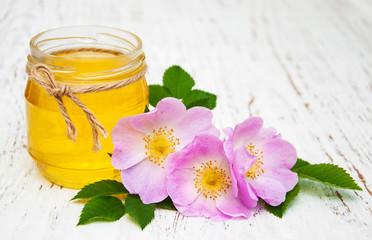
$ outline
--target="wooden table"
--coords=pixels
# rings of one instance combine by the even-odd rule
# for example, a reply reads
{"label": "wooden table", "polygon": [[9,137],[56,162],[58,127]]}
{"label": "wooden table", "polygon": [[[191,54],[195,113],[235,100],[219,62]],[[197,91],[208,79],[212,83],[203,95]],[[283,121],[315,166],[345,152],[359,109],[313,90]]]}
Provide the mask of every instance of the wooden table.
{"label": "wooden table", "polygon": [[[372,125],[372,2],[367,0],[308,0],[192,1],[153,1],[135,0],[131,1],[87,0],[42,1],[1,0],[0,13],[0,225],[1,239],[217,239],[372,239]],[[304,181],[302,192],[282,219],[277,218],[260,207],[254,210],[253,216],[247,220],[232,220],[222,223],[217,223],[201,218],[188,218],[171,211],[157,210],[155,220],[142,232],[127,215],[116,223],[97,223],[76,227],[82,204],[68,202],[78,191],[57,186],[43,179],[26,150],[25,111],[23,93],[26,81],[25,65],[31,37],[44,30],[60,26],[90,24],[114,26],[134,32],[142,38],[150,69],[148,75],[149,83],[160,83],[163,71],[171,65],[178,64],[190,72],[197,82],[197,87],[218,94],[218,103],[214,113],[214,122],[218,128],[235,125],[251,115],[261,116],[265,121],[265,126],[273,126],[296,147],[299,156],[313,163],[335,163],[346,169],[364,190],[360,192],[343,190]]]}

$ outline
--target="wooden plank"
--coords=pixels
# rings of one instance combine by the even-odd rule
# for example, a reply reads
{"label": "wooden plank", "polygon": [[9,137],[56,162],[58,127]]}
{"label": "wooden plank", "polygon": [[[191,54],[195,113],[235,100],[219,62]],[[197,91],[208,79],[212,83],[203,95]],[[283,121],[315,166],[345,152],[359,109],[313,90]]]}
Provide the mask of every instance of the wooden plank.
{"label": "wooden plank", "polygon": [[[31,236],[36,239],[85,239],[89,238],[184,239],[196,238],[305,239],[371,239],[372,219],[372,151],[371,147],[372,139],[372,30],[372,4],[365,0],[338,0],[320,1],[293,0],[271,1],[267,0],[233,1],[146,1],[142,0],[132,1],[87,1],[40,1],[2,0],[0,12],[0,225],[1,239],[15,239]],[[267,126],[275,126],[285,139],[293,143],[300,157],[314,163],[327,162],[339,165],[347,169],[363,189],[362,192],[341,190],[303,181],[303,192],[281,220],[268,213],[260,206],[253,210],[253,216],[247,220],[233,220],[218,224],[204,218],[188,218],[171,211],[157,210],[155,220],[143,232],[126,216],[116,223],[96,223],[84,226],[75,227],[83,205],[69,202],[77,190],[61,188],[50,183],[41,177],[26,150],[26,143],[23,93],[26,81],[24,69],[29,41],[32,36],[46,29],[67,25],[96,24],[123,28],[136,33],[142,38],[150,69],[148,77],[150,83],[160,83],[163,72],[169,65],[178,64],[185,68],[196,79],[197,87],[218,94],[218,102],[213,123],[220,128],[234,125],[253,115],[263,117]]]}

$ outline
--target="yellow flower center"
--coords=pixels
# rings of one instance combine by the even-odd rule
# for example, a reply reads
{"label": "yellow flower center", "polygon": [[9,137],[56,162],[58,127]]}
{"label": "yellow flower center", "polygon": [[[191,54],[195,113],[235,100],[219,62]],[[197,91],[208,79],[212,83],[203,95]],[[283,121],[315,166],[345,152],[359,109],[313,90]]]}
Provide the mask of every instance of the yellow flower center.
{"label": "yellow flower center", "polygon": [[208,161],[210,162],[202,163],[200,167],[192,167],[196,170],[194,173],[195,177],[194,178],[194,186],[197,190],[197,194],[201,192],[205,198],[209,198],[214,200],[217,198],[223,196],[220,194],[226,194],[228,189],[232,183],[230,177],[226,175],[226,170],[222,169],[217,166],[217,161]]}
{"label": "yellow flower center", "polygon": [[175,146],[180,144],[179,139],[173,136],[174,129],[168,129],[166,125],[163,129],[161,126],[158,130],[153,129],[152,134],[147,135],[143,140],[147,143],[145,144],[146,151],[145,153],[149,160],[150,161],[164,168],[163,163],[170,153],[175,152]]}
{"label": "yellow flower center", "polygon": [[248,152],[258,157],[258,158],[255,163],[251,166],[250,170],[244,175],[249,178],[255,179],[263,173],[264,173],[264,170],[262,169],[263,161],[262,163],[263,157],[263,151],[259,151],[259,149],[255,148],[255,146],[251,143],[246,147]]}

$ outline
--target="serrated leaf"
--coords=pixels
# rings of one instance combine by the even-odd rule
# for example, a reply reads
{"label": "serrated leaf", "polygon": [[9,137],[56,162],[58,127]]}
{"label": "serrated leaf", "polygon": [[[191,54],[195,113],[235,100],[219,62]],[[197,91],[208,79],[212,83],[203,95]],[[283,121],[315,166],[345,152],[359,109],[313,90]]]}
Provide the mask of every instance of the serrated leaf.
{"label": "serrated leaf", "polygon": [[195,84],[195,83],[192,77],[183,69],[179,66],[175,65],[170,67],[164,72],[163,79],[163,86],[168,89],[172,96],[176,98],[181,99],[190,91]]}
{"label": "serrated leaf", "polygon": [[84,207],[80,216],[79,221],[77,225],[82,225],[95,220],[115,221],[121,218],[125,213],[125,209],[123,204],[121,200],[115,197],[111,196],[100,196],[92,199],[87,202]]}
{"label": "serrated leaf", "polygon": [[136,195],[128,194],[125,200],[125,207],[126,211],[140,226],[142,230],[151,222],[154,217],[154,213],[155,209],[154,204],[146,204],[142,203],[142,202],[138,195]]}
{"label": "serrated leaf", "polygon": [[280,218],[282,218],[284,213],[287,209],[289,205],[295,198],[299,193],[300,191],[300,187],[298,183],[291,191],[287,192],[285,201],[281,204],[278,206],[270,206],[269,204],[265,203],[266,209],[271,213],[276,216]]}
{"label": "serrated leaf", "polygon": [[156,107],[157,103],[161,100],[166,97],[171,97],[171,93],[164,87],[159,85],[149,85],[149,103],[154,107]]}
{"label": "serrated leaf", "polygon": [[80,191],[79,191],[75,197],[70,200],[81,199],[87,199],[99,196],[106,196],[115,194],[119,194],[128,193],[128,191],[123,185],[123,184],[117,181],[111,180],[101,180],[103,181],[96,182],[92,184],[87,185]]}
{"label": "serrated leaf", "polygon": [[294,171],[294,169],[297,169],[307,165],[311,165],[310,163],[306,161],[299,158],[297,158],[297,162],[296,163],[292,168],[291,170]]}
{"label": "serrated leaf", "polygon": [[216,107],[216,104],[217,96],[211,93],[196,89],[195,89],[191,91],[183,98],[183,100],[182,101],[186,107],[188,109],[196,106],[200,106],[208,108],[212,110]]}
{"label": "serrated leaf", "polygon": [[306,178],[315,181],[317,181],[329,186],[347,189],[358,190],[362,190],[355,182],[353,178],[342,168],[336,165],[323,163],[321,164],[307,165],[297,169],[291,170],[298,173],[299,177]]}
{"label": "serrated leaf", "polygon": [[156,209],[157,208],[160,208],[170,210],[177,210],[174,205],[170,197],[167,197],[166,199],[162,201],[155,204]]}

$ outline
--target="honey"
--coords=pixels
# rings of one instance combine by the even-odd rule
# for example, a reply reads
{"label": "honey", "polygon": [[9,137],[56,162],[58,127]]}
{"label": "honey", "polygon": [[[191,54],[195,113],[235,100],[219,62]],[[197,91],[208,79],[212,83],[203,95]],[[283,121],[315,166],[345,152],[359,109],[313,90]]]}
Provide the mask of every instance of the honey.
{"label": "honey", "polygon": [[[36,162],[37,166],[42,174],[50,181],[56,184],[71,188],[80,188],[87,184],[104,179],[111,179],[120,180],[120,172],[112,167],[110,157],[107,153],[112,153],[113,147],[111,136],[104,139],[101,135],[100,139],[103,149],[98,152],[93,152],[92,130],[83,111],[66,96],[62,97],[68,113],[77,130],[77,137],[75,142],[67,138],[66,124],[55,99],[47,94],[46,90],[30,79],[28,80],[25,92],[28,141],[28,152]],[[141,47],[141,42],[135,35],[121,30],[102,27],[70,27],[52,30],[58,32],[52,34],[48,31],[38,35],[31,41],[31,52],[28,58],[28,64],[44,63],[53,71],[55,81],[68,84],[72,87],[77,87],[89,84],[103,84],[118,81],[129,78],[142,70],[145,66],[145,57]],[[107,91],[81,94],[76,95],[89,109],[110,134],[119,119],[123,117],[142,113],[148,103],[148,89],[145,77],[125,87]],[[102,39],[101,32],[108,32]],[[90,39],[95,39],[92,45]],[[75,31],[79,28],[83,31]],[[70,35],[64,36],[70,31]]]}

